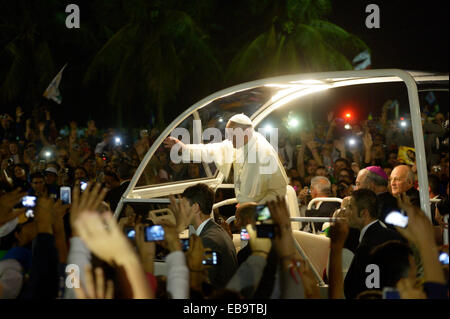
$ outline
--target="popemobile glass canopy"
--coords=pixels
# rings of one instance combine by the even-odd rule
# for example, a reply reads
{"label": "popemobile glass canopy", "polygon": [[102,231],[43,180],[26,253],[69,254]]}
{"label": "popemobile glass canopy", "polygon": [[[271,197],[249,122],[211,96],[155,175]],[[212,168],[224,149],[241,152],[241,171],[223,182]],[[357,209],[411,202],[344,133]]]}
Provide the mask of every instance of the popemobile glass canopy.
{"label": "popemobile glass canopy", "polygon": [[[357,102],[349,108],[361,118],[367,116],[368,108],[381,110],[382,103],[376,101],[385,93],[386,97],[397,96],[403,108],[399,110],[407,117],[411,126],[416,156],[420,196],[422,209],[430,216],[426,159],[421,121],[420,104],[420,95],[432,91],[448,95],[448,74],[440,74],[392,69],[375,70],[345,71],[289,75],[258,80],[237,85],[212,94],[188,108],[170,124],[165,129],[150,148],[135,173],[115,212],[115,217],[121,212],[124,203],[168,203],[167,195],[178,194],[188,187],[199,182],[203,182],[214,188],[233,188],[232,181],[224,181],[223,175],[218,171],[213,163],[173,163],[170,159],[170,150],[164,148],[163,142],[175,129],[184,128],[190,133],[188,143],[209,143],[212,138],[208,128],[218,128],[221,133],[221,140],[225,138],[225,126],[229,118],[235,114],[243,113],[251,118],[257,130],[268,133],[271,127],[307,126],[318,118],[325,123],[330,110],[336,113],[347,110],[341,103],[344,96],[365,96],[360,100],[366,103]],[[166,171],[159,169],[163,166],[170,166],[170,176]],[[297,118],[292,114],[304,114]]]}

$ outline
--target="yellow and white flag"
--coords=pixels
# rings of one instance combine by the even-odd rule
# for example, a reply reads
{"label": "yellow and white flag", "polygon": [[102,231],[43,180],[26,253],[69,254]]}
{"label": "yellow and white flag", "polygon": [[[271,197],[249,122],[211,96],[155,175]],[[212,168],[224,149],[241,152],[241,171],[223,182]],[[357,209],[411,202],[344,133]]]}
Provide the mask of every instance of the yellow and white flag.
{"label": "yellow and white flag", "polygon": [[62,97],[59,90],[59,85],[62,77],[62,73],[66,66],[67,66],[67,62],[56,76],[53,79],[43,94],[43,96],[47,98],[48,99],[54,100],[56,103],[61,104],[62,100]]}

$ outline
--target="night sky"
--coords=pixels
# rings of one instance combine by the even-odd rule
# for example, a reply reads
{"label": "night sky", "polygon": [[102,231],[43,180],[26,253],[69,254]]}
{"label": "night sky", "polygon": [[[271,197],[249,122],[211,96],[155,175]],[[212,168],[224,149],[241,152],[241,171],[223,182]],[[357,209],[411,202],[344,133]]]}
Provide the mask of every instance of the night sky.
{"label": "night sky", "polygon": [[[396,68],[411,70],[432,71],[448,73],[448,46],[449,0],[410,1],[402,0],[332,0],[332,11],[326,18],[364,41],[371,50],[371,69]],[[58,69],[68,61],[69,65],[63,76],[60,88],[63,96],[63,105],[57,105],[52,102],[47,102],[59,124],[67,124],[71,118],[83,123],[91,117],[96,119],[100,126],[116,126],[115,113],[100,107],[105,103],[107,92],[101,85],[87,94],[81,85],[83,73],[91,61],[93,44],[88,42],[83,45],[75,47],[49,39],[54,50],[55,64]],[[235,21],[230,25],[226,10],[219,10],[223,6],[232,10],[240,10],[239,0],[221,0],[218,10],[208,17],[208,25],[216,23],[230,26],[226,29],[221,30],[220,37],[212,33],[218,51],[235,53],[227,40],[234,37],[241,32],[239,21]],[[183,110],[206,96],[233,84],[221,83],[212,88],[199,89],[187,97],[181,93],[178,97],[174,109],[166,115],[165,122],[169,122]],[[368,29],[365,24],[366,17],[370,14],[365,10],[368,5],[374,3],[380,7],[380,29]],[[88,21],[95,21],[95,11],[87,4],[92,2],[83,0],[73,1],[66,0],[80,5],[82,13],[81,20],[82,25]],[[128,126],[138,126],[150,121],[148,113],[138,117],[128,112],[124,119]],[[263,31],[254,23],[252,28],[242,34],[252,33],[255,35]],[[16,105],[2,105],[6,112],[13,113]],[[68,38],[77,36],[78,32],[64,30]],[[245,18],[247,13],[237,11],[235,15],[237,19],[241,16]],[[122,17],[123,13],[118,13],[118,18]],[[189,87],[186,82],[181,86]],[[193,91],[186,88],[187,92]]]}
{"label": "night sky", "polygon": [[[449,33],[449,1],[445,0],[416,1],[394,0],[372,1],[358,0],[333,0],[333,10],[329,19],[346,30],[360,37],[372,49],[372,68],[395,68],[427,71],[448,72]],[[366,6],[372,3],[377,4],[380,9],[380,29],[368,29],[365,25],[366,17],[370,14],[365,12]]]}

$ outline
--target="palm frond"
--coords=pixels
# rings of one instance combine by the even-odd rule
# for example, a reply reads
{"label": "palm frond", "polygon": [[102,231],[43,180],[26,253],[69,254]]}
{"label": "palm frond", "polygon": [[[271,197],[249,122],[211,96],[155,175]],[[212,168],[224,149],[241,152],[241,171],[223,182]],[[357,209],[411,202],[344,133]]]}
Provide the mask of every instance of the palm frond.
{"label": "palm frond", "polygon": [[330,22],[318,19],[312,20],[310,25],[316,29],[321,34],[325,41],[338,50],[346,54],[353,56],[365,50],[369,50],[368,46],[360,39],[348,32],[342,28]]}

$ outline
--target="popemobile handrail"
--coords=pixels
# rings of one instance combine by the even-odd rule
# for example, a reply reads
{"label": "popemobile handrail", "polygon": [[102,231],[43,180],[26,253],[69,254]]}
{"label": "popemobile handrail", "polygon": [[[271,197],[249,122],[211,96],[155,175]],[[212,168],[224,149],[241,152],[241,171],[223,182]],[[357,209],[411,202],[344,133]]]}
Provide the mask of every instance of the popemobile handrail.
{"label": "popemobile handrail", "polygon": [[449,245],[448,236],[448,222],[449,216],[448,214],[444,216],[444,222],[446,225],[443,232],[443,244],[445,245]]}
{"label": "popemobile handrail", "polygon": [[308,204],[307,208],[309,211],[312,207],[312,205],[318,202],[335,202],[342,203],[343,200],[341,198],[333,197],[319,197],[312,199]]}

